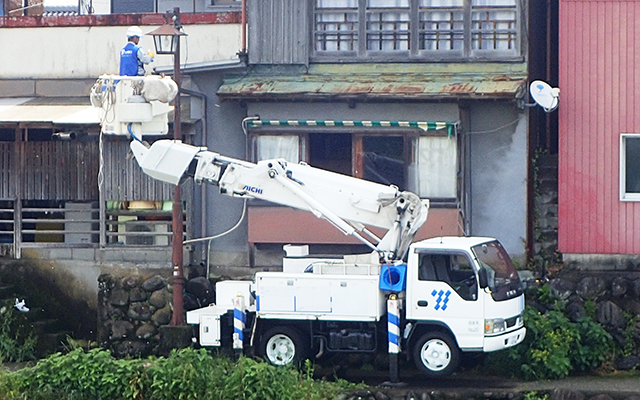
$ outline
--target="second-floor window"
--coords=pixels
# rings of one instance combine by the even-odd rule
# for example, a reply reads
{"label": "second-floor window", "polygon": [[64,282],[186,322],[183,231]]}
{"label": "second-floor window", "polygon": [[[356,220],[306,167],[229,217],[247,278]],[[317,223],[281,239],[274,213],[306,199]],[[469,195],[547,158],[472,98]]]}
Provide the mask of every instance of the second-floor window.
{"label": "second-floor window", "polygon": [[400,61],[410,59],[442,60],[471,59],[504,60],[520,57],[520,0],[314,0],[313,44],[314,56],[319,59],[339,59]]}

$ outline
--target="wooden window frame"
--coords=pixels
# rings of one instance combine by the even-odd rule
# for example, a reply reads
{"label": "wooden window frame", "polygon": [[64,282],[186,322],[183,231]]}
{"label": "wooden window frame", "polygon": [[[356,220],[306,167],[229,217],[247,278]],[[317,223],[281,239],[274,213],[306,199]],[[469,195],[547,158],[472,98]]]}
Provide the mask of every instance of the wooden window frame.
{"label": "wooden window frame", "polygon": [[[367,48],[369,37],[374,31],[368,30],[367,18],[373,11],[367,8],[367,0],[358,0],[357,20],[355,33],[351,34],[354,38],[353,50],[343,51],[330,51],[318,50],[318,35],[326,35],[326,31],[318,29],[317,18],[324,13],[316,8],[317,0],[308,0],[310,5],[310,47],[311,51],[310,60],[314,62],[392,62],[431,61],[435,62],[462,61],[524,61],[523,45],[525,38],[523,19],[522,0],[514,0],[514,6],[475,6],[472,0],[463,0],[462,39],[462,50],[430,50],[425,48],[424,44],[420,40],[428,30],[420,28],[421,24],[420,17],[421,13],[427,12],[428,8],[420,5],[420,0],[409,0],[409,27],[408,50],[371,50]],[[515,26],[505,30],[501,29],[491,32],[485,32],[478,27],[477,16],[484,12],[491,12],[491,9],[507,11],[513,9],[514,18],[511,22]],[[494,41],[498,42],[504,39],[496,39],[497,35],[506,35],[507,39],[512,45],[512,49],[474,49],[474,42],[492,36]],[[443,32],[458,37],[459,31],[453,28]],[[456,7],[443,7],[436,10],[447,12],[458,8]],[[507,19],[506,20],[487,21],[495,24],[508,23]]]}
{"label": "wooden window frame", "polygon": [[620,201],[627,202],[640,202],[640,192],[626,192],[626,175],[627,165],[626,149],[627,139],[633,139],[640,140],[640,133],[635,134],[633,133],[624,133],[620,135],[620,157],[619,180],[619,185]]}
{"label": "wooden window frame", "polygon": [[[362,157],[363,147],[363,138],[373,136],[395,136],[404,138],[403,146],[404,172],[405,181],[403,185],[408,187],[409,166],[413,160],[415,143],[419,137],[428,136],[442,136],[442,132],[434,131],[425,131],[407,128],[360,128],[352,129],[341,127],[339,132],[350,134],[352,146],[351,167],[351,176],[363,179],[364,161]],[[295,135],[299,136],[299,147],[300,161],[307,162],[310,158],[309,132],[331,134],[331,132],[337,133],[339,128],[331,129],[316,127],[307,127],[303,130],[299,127],[280,127],[280,129],[273,127],[259,127],[249,132],[249,158],[252,162],[256,162],[257,146],[257,137],[264,135],[279,135],[288,136]],[[432,206],[454,207],[462,200],[460,174],[462,151],[459,136],[456,140],[456,162],[458,170],[456,172],[456,196],[439,198],[429,197]],[[291,159],[286,161],[293,162]]]}

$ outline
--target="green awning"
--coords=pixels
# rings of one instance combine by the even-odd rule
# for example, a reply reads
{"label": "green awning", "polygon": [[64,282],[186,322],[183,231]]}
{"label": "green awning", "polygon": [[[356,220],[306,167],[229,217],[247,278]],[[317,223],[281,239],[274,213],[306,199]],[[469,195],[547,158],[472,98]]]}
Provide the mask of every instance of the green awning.
{"label": "green awning", "polygon": [[394,127],[417,128],[424,130],[422,131],[447,129],[449,137],[453,132],[457,125],[455,122],[434,122],[412,121],[360,121],[338,120],[246,120],[247,126],[312,126],[335,127]]}

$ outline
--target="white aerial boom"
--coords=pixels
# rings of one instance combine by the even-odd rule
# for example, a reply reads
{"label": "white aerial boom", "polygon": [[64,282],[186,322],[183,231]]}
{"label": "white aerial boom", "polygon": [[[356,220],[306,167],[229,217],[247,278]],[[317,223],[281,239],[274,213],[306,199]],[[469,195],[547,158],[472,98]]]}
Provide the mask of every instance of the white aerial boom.
{"label": "white aerial boom", "polygon": [[[347,235],[352,235],[379,253],[380,259],[385,262],[392,263],[403,259],[418,229],[426,220],[428,212],[428,200],[422,200],[413,193],[400,191],[394,186],[387,186],[311,167],[305,163],[293,164],[281,159],[262,160],[255,164],[245,161],[226,157],[202,147],[198,147],[171,140],[158,140],[150,146],[134,140],[131,145],[134,156],[145,173],[154,178],[168,183],[177,184],[191,175],[198,184],[205,182],[219,186],[220,193],[235,197],[255,198],[311,212],[318,217],[326,219]],[[365,227],[368,226],[386,229],[387,233],[380,239]]]}
{"label": "white aerial boom", "polygon": [[[281,159],[263,160],[255,164],[241,160],[225,157],[201,147],[197,147],[171,140],[159,140],[148,146],[141,142],[143,135],[162,135],[167,133],[167,114],[170,109],[168,104],[177,93],[177,86],[170,78],[157,76],[133,77],[101,75],[91,90],[91,103],[102,110],[102,133],[110,135],[124,135],[132,137],[131,148],[143,171],[156,179],[177,185],[191,175],[198,184],[205,182],[219,186],[221,193],[236,197],[255,198],[311,212],[319,218],[325,218],[344,233],[355,237],[379,253],[381,261],[395,262],[403,259],[417,230],[427,220],[428,200],[423,201],[413,193],[400,191],[394,186],[387,186],[315,168],[303,163],[291,164]],[[380,239],[365,226],[387,229],[387,233]]]}

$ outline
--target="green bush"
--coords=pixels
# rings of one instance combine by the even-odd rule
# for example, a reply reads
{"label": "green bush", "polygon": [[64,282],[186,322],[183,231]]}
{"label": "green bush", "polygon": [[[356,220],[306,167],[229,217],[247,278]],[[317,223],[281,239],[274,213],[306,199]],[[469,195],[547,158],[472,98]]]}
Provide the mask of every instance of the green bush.
{"label": "green bush", "polygon": [[19,374],[9,372],[9,371],[0,367],[0,399],[7,400],[22,399],[22,382]]}
{"label": "green bush", "polygon": [[211,356],[206,350],[186,349],[174,352],[168,357],[127,360],[114,358],[108,351],[100,349],[87,351],[77,349],[65,355],[58,353],[40,361],[35,366],[14,372],[0,371],[0,400],[54,400],[98,400],[177,399],[181,400],[292,399],[320,400],[333,398],[347,389],[357,387],[344,381],[332,382],[314,380],[311,362],[307,363],[303,372],[290,368],[277,368],[257,360],[242,358],[236,362],[225,358]]}
{"label": "green bush", "polygon": [[136,398],[136,386],[131,384],[142,374],[143,366],[140,360],[117,360],[106,350],[96,349],[86,352],[81,349],[76,349],[65,355],[57,353],[39,361],[35,366],[16,372],[22,379],[22,391],[26,398],[41,399],[81,399],[85,400],[100,399],[113,399]]}
{"label": "green bush", "polygon": [[31,331],[29,322],[26,314],[20,312],[15,309],[12,300],[5,300],[0,303],[0,363],[9,362],[21,362],[27,360],[35,360],[35,350],[37,341]]}
{"label": "green bush", "polygon": [[581,318],[576,322],[571,322],[560,307],[543,313],[532,307],[526,307],[524,313],[524,321],[527,332],[524,342],[518,346],[490,355],[487,365],[499,365],[503,368],[493,368],[499,372],[510,373],[526,379],[561,379],[576,371],[589,371],[598,367],[606,360],[612,358],[614,350],[613,341],[609,333],[589,316]]}

